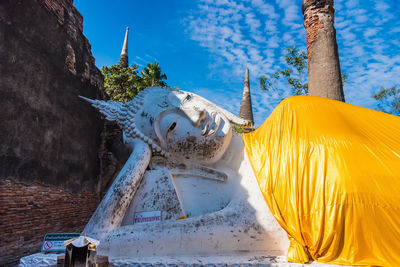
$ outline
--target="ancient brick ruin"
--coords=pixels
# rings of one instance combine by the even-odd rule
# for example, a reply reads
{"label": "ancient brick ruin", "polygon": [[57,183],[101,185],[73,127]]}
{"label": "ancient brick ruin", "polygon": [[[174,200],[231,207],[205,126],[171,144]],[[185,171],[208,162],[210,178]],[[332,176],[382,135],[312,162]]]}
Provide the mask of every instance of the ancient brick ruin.
{"label": "ancient brick ruin", "polygon": [[[111,182],[122,165],[118,160],[118,150],[124,152],[119,129],[110,130],[96,111],[78,97],[80,95],[98,99],[103,99],[103,78],[94,61],[89,42],[83,34],[83,18],[74,6],[72,0],[4,0],[0,5],[0,69],[1,73],[0,86],[0,177],[0,266],[16,264],[20,257],[39,251],[44,234],[51,232],[80,232],[97,206],[104,190]],[[117,149],[116,155],[108,149]]]}
{"label": "ancient brick ruin", "polygon": [[302,5],[302,10],[304,17],[304,26],[306,30],[308,59],[308,89],[309,95],[325,97],[341,101],[344,101],[344,97],[340,66],[339,61],[338,48],[336,40],[336,31],[334,27],[334,0],[303,0]]}

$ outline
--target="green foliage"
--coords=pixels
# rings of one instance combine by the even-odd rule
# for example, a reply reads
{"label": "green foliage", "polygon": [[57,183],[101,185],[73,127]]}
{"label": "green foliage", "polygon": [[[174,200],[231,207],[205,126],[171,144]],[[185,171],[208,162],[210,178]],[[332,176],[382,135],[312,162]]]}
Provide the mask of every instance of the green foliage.
{"label": "green foliage", "polygon": [[348,75],[345,73],[341,73],[342,86],[343,85],[348,81]]}
{"label": "green foliage", "polygon": [[140,79],[137,72],[137,65],[134,65],[131,67],[124,68],[117,64],[109,67],[105,66],[101,69],[104,76],[104,85],[105,91],[108,96],[110,100],[122,102],[124,103],[131,100],[135,95],[141,91],[138,86]]}
{"label": "green foliage", "polygon": [[242,127],[237,125],[231,124],[232,128],[233,131],[237,133],[241,134],[245,133],[245,129]]}
{"label": "green foliage", "polygon": [[159,63],[156,62],[154,63],[148,63],[146,67],[140,72],[141,78],[141,85],[143,89],[151,86],[157,86],[166,87],[167,85],[165,81],[162,80],[167,79],[167,78],[166,74],[162,74],[161,71],[161,66],[160,68]]}
{"label": "green foliage", "polygon": [[[276,90],[275,83],[281,78],[285,78],[290,87],[293,95],[304,95],[308,94],[308,83],[303,80],[307,71],[307,55],[305,51],[300,51],[294,46],[286,49],[285,61],[289,68],[281,70],[269,75],[265,75],[261,76],[259,81],[261,89],[269,91],[270,90]],[[342,73],[342,83],[347,82],[348,76],[346,73]]]}
{"label": "green foliage", "polygon": [[293,94],[296,95],[302,95],[308,93],[308,84],[304,82],[304,77],[307,67],[307,54],[303,51],[300,52],[295,46],[286,49],[285,61],[289,68],[282,70],[278,71],[272,74],[265,76],[264,75],[260,77],[260,85],[261,89],[266,90],[276,90],[275,84],[280,78],[284,78],[290,86]]}
{"label": "green foliage", "polygon": [[157,62],[155,63],[148,63],[138,74],[137,65],[133,65],[125,68],[117,64],[109,67],[105,66],[101,69],[104,76],[104,85],[105,91],[110,100],[122,102],[124,103],[133,99],[139,92],[148,87],[153,86],[169,87],[164,80],[168,77],[161,72],[161,68]]}
{"label": "green foliage", "polygon": [[377,93],[373,95],[373,98],[379,102],[377,106],[379,110],[392,114],[396,115],[400,115],[400,87],[392,86],[394,87],[388,88],[381,87],[380,91]]}

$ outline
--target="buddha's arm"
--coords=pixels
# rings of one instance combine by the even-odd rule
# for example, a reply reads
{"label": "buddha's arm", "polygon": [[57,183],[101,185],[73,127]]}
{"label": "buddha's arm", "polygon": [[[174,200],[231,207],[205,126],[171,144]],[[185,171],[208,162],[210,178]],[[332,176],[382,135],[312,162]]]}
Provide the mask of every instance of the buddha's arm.
{"label": "buddha's arm", "polygon": [[136,191],[140,183],[151,157],[151,151],[148,145],[139,139],[130,139],[133,150],[131,154],[124,166],[106,194],[83,231],[86,236],[98,239],[99,240],[108,232],[114,228],[120,226],[121,223]]}
{"label": "buddha's arm", "polygon": [[251,247],[251,254],[274,255],[283,255],[286,251],[289,243],[285,232],[277,222],[269,210],[264,200],[246,155],[243,155],[241,163],[233,162],[240,165],[238,172],[243,175],[236,188],[232,192],[232,201],[224,208],[218,211],[177,221],[171,220],[156,223],[127,225],[122,227],[117,227],[104,236],[98,249],[98,253],[112,257],[121,257],[125,255],[132,257],[147,257],[173,255],[217,255],[218,253],[233,254],[250,252]]}

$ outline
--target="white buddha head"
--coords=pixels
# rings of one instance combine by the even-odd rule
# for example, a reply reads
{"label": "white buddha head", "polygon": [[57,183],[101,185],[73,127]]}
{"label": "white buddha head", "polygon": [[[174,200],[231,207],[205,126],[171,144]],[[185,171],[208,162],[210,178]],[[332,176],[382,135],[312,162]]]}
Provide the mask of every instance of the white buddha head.
{"label": "white buddha head", "polygon": [[140,138],[151,146],[154,152],[167,157],[171,160],[178,162],[194,162],[205,165],[214,163],[220,159],[228,147],[232,137],[231,123],[244,125],[248,122],[239,118],[218,106],[195,94],[179,90],[175,91],[159,87],[150,87],[139,93],[133,100],[123,104],[118,102],[93,100],[86,99],[102,112],[110,120],[117,121],[123,130],[125,137],[130,138]]}

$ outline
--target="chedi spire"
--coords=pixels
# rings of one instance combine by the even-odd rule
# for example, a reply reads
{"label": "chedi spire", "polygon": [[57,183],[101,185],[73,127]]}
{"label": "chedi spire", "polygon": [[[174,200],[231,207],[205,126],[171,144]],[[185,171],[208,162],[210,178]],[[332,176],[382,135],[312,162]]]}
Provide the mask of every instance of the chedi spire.
{"label": "chedi spire", "polygon": [[129,66],[128,59],[128,37],[129,27],[127,27],[124,41],[121,53],[120,58],[118,63],[120,66],[125,68]]}
{"label": "chedi spire", "polygon": [[250,88],[249,76],[249,72],[248,68],[246,68],[245,79],[244,84],[243,95],[241,104],[239,117],[243,119],[247,120],[251,122],[251,125],[249,125],[249,128],[252,128],[254,124],[253,116],[251,99]]}

